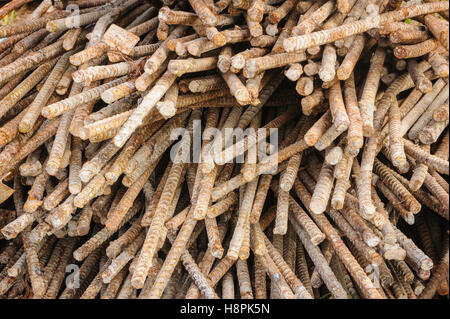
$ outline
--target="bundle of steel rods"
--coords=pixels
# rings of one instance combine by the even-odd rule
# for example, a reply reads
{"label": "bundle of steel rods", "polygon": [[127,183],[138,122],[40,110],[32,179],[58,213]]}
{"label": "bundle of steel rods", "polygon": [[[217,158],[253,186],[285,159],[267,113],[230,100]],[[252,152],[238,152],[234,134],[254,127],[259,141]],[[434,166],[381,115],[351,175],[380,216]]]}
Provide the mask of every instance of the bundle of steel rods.
{"label": "bundle of steel rods", "polygon": [[449,129],[449,41],[449,1],[347,0],[170,0],[154,1],[132,0],[25,1],[13,0],[1,6],[0,50],[0,298],[165,299],[231,298],[256,299],[426,299],[448,297],[449,283]]}

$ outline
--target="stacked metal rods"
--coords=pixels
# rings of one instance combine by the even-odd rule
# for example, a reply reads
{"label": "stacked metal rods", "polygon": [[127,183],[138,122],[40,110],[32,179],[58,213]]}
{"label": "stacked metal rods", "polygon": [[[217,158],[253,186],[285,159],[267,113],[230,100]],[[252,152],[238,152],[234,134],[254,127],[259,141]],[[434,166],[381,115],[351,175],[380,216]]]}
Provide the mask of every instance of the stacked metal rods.
{"label": "stacked metal rods", "polygon": [[448,25],[448,1],[403,3],[396,0],[237,0],[141,1],[137,0],[15,1],[0,7],[1,17],[25,4],[29,13],[0,27],[0,133],[0,295],[4,298],[79,298],[83,299],[172,298],[339,298],[402,299],[433,298],[448,295],[449,142]]}

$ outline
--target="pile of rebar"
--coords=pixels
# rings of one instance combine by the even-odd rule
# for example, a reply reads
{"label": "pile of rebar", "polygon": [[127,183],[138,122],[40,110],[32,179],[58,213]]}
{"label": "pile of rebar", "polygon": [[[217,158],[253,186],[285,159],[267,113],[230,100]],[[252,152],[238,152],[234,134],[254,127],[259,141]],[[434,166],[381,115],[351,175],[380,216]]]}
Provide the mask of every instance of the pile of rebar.
{"label": "pile of rebar", "polygon": [[[449,1],[347,0],[227,0],[151,1],[135,0],[11,1],[0,8],[0,18],[8,18],[8,23],[0,27],[0,146],[0,294],[1,298],[127,299],[131,298],[358,299],[430,299],[449,295],[449,183],[449,61]],[[12,19],[14,12],[25,5],[27,13]]]}

